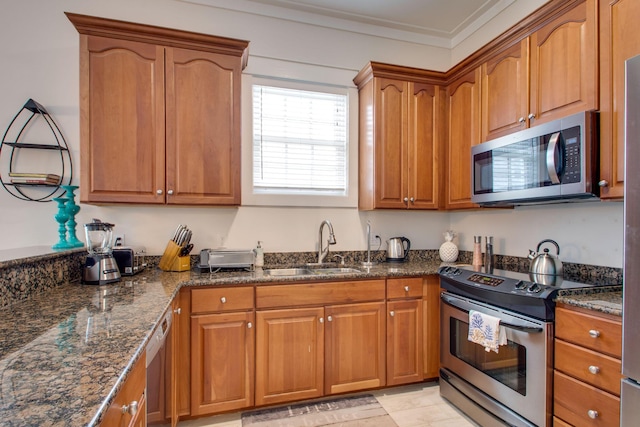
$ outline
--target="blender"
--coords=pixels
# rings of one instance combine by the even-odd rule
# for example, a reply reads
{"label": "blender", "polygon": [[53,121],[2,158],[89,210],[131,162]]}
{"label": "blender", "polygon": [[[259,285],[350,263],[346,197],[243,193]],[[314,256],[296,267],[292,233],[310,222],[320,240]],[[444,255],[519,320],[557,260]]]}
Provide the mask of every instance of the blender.
{"label": "blender", "polygon": [[120,280],[121,275],[116,262],[112,254],[112,231],[114,224],[106,223],[94,218],[92,222],[84,225],[88,253],[83,270],[83,283],[87,284],[102,285],[118,281]]}

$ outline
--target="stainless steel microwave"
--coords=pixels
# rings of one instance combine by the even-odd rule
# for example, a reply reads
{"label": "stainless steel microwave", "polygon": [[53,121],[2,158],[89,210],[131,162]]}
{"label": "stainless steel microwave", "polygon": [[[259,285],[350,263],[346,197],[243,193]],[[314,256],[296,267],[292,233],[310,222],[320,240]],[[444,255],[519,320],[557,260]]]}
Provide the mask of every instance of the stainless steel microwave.
{"label": "stainless steel microwave", "polygon": [[590,200],[599,198],[598,175],[599,171],[598,140],[598,119],[596,111],[586,111],[533,127],[499,138],[472,147],[472,202],[482,205],[512,205],[535,204],[564,202],[578,200]]}

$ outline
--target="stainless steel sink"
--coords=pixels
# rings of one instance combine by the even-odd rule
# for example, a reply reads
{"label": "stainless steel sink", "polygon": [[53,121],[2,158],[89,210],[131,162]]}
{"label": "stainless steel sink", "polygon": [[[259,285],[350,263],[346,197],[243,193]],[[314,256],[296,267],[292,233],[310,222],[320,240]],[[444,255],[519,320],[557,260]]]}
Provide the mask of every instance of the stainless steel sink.
{"label": "stainless steel sink", "polygon": [[264,275],[277,276],[288,276],[307,275],[312,274],[310,269],[306,268],[277,268],[273,269],[265,269],[263,272]]}
{"label": "stainless steel sink", "polygon": [[353,268],[318,268],[314,269],[311,269],[312,274],[322,275],[325,274],[347,274],[360,273],[361,271],[357,269]]}
{"label": "stainless steel sink", "polygon": [[323,275],[328,275],[351,274],[360,273],[361,271],[357,269],[344,267],[342,268],[326,268],[318,267],[316,268],[281,268],[267,269],[263,270],[263,275],[278,276],[289,276],[310,275],[314,275],[318,276]]}

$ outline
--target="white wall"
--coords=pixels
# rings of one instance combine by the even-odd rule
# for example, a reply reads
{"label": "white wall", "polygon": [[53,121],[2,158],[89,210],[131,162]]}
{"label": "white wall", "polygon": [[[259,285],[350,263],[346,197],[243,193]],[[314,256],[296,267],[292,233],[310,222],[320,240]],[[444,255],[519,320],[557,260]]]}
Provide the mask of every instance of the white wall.
{"label": "white wall", "polygon": [[[499,19],[488,23],[453,51],[412,42],[402,42],[393,37],[375,37],[355,32],[333,30],[322,25],[303,25],[290,21],[235,11],[225,6],[245,3],[241,0],[201,0],[201,4],[177,0],[23,0],[4,3],[0,21],[0,131],[4,132],[14,114],[30,97],[43,104],[56,119],[70,145],[74,162],[74,184],[78,183],[79,145],[78,60],[78,34],[64,15],[64,11],[99,16],[250,40],[249,73],[253,63],[279,63],[272,73],[279,77],[291,77],[289,63],[305,64],[327,70],[335,70],[345,87],[352,87],[351,78],[370,60],[445,71],[464,52],[472,52],[533,10],[531,3],[540,4],[544,1],[516,0]],[[355,209],[241,207],[237,208],[116,206],[83,206],[76,220],[82,224],[96,217],[116,224],[116,233],[125,233],[127,244],[144,245],[151,254],[160,254],[178,223],[187,224],[194,232],[195,250],[222,245],[233,248],[250,248],[260,239],[266,251],[315,251],[319,223],[324,219],[332,220],[338,242],[334,250],[360,250],[366,247],[365,229],[367,220],[372,220],[373,232],[385,239],[399,235],[410,237],[413,248],[436,249],[443,241],[442,232],[450,228],[460,233],[458,240],[462,249],[470,249],[473,234],[494,235],[497,242],[496,252],[523,256],[543,238],[554,238],[560,243],[564,260],[618,267],[622,266],[622,203],[597,203],[555,207],[520,208],[506,211],[448,213],[444,212],[359,212]],[[54,203],[21,202],[0,188],[0,249],[52,244],[57,241],[57,225],[53,219],[56,209]],[[0,170],[6,171],[7,164],[3,163]],[[77,232],[83,238],[80,225]]]}

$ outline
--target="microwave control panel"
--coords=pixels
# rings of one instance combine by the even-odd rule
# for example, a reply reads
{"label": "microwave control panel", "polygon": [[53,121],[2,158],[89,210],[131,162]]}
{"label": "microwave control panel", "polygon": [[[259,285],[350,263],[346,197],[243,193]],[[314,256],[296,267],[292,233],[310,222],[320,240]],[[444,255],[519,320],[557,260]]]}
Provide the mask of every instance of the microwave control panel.
{"label": "microwave control panel", "polygon": [[561,178],[561,183],[565,184],[570,183],[576,183],[581,181],[581,160],[580,127],[577,126],[560,131],[564,141],[564,156],[565,160],[564,171]]}

